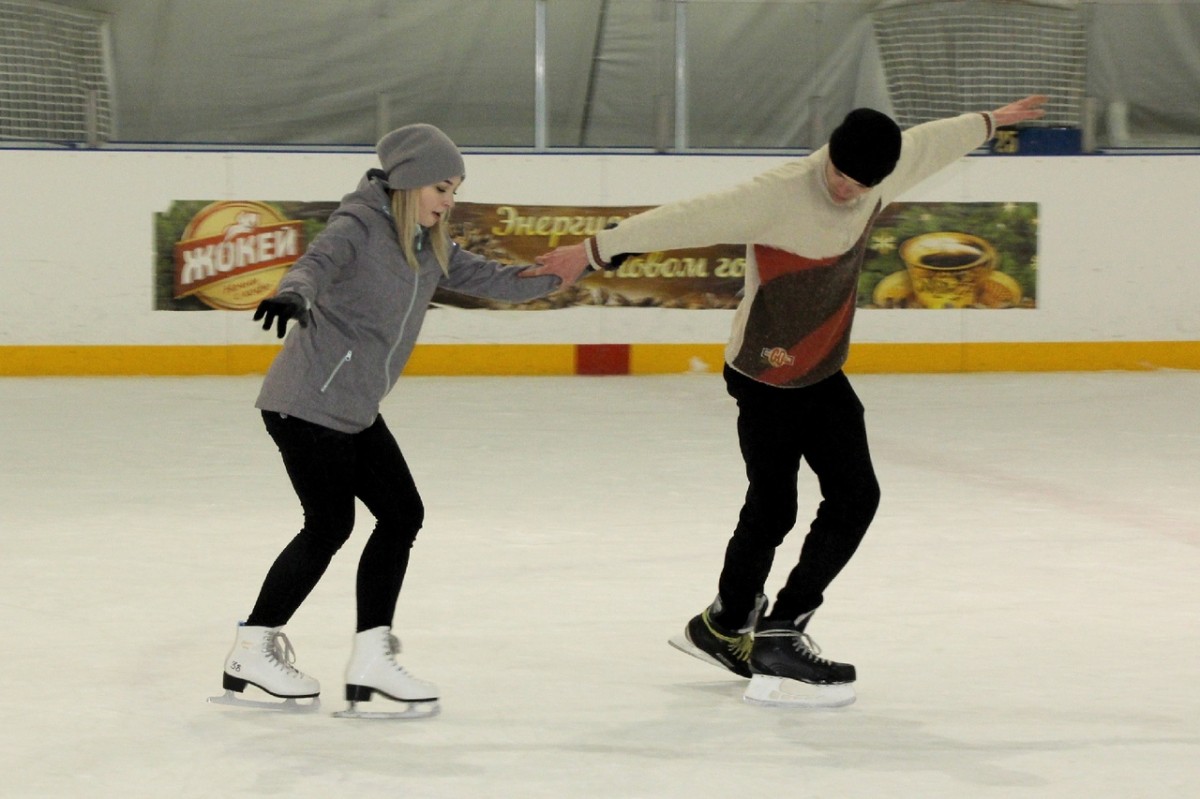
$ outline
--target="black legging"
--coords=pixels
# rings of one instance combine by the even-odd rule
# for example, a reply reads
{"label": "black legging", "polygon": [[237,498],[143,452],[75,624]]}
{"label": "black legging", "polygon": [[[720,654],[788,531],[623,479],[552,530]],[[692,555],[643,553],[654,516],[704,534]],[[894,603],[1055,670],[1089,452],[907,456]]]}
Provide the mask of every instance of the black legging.
{"label": "black legging", "polygon": [[265,426],[277,445],[304,513],[304,526],[278,556],[267,575],[247,625],[275,627],[286,624],[323,575],[334,555],[349,537],[354,526],[355,498],[361,499],[376,519],[375,528],[365,545],[357,570],[357,632],[391,624],[400,590],[406,572],[411,546],[423,522],[424,507],[405,459],[381,416],[368,428],[356,434],[348,434],[274,412],[262,412]]}
{"label": "black legging", "polygon": [[862,404],[842,371],[814,385],[802,388],[778,388],[755,381],[726,366],[724,372],[728,392],[737,400],[739,440],[749,483],[739,522],[728,545],[718,587],[724,609],[720,620],[731,626],[741,625],[753,608],[756,596],[762,592],[777,548],[798,520],[797,479],[802,457],[818,478],[822,499],[803,546],[798,564],[793,568],[768,615],[773,619],[793,619],[821,605],[825,590],[854,554],[878,508],[880,492],[869,454]]}

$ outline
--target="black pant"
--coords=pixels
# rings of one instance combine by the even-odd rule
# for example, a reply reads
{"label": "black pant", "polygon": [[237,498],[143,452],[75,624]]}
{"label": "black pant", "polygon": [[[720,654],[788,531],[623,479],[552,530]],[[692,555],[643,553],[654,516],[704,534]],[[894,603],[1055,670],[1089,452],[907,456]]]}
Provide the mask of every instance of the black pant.
{"label": "black pant", "polygon": [[854,554],[878,508],[880,492],[869,454],[862,405],[845,375],[840,372],[812,386],[801,388],[778,388],[755,381],[726,366],[724,372],[728,392],[737,400],[739,442],[750,484],[737,526],[728,545],[718,587],[724,609],[720,621],[732,627],[742,624],[753,608],[756,596],[762,592],[778,547],[798,520],[798,473],[801,460],[805,458],[819,482],[822,499],[801,550],[798,564],[793,568],[768,615],[773,619],[793,619],[821,605],[825,590]]}
{"label": "black pant", "polygon": [[283,550],[269,570],[247,624],[272,627],[285,625],[318,582],[335,554],[349,537],[354,525],[356,496],[376,518],[375,528],[365,545],[357,570],[357,632],[391,624],[414,540],[423,522],[424,507],[403,455],[380,415],[370,427],[356,434],[348,434],[274,412],[262,412],[265,425],[279,449],[304,513],[303,528]]}

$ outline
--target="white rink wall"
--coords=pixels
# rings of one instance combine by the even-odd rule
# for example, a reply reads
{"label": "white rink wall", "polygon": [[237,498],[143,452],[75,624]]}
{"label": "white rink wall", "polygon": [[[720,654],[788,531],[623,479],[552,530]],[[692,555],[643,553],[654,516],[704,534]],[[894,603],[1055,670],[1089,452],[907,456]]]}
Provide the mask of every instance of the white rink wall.
{"label": "white rink wall", "polygon": [[[153,218],[176,200],[267,200],[334,201],[350,190],[375,160],[369,153],[188,152],[0,150],[0,346],[75,345],[213,345],[270,344],[273,338],[249,323],[245,314],[153,311]],[[859,311],[855,331],[856,342],[899,343],[1194,341],[1200,337],[1196,279],[1200,265],[1195,236],[1200,180],[1200,155],[1057,156],[1053,157],[972,155],[902,197],[911,201],[1019,201],[1040,203],[1038,308],[1030,310]],[[787,159],[783,157],[736,156],[468,154],[468,176],[459,200],[484,203],[584,205],[650,205],[729,186]],[[721,343],[727,336],[731,312],[587,307],[545,312],[442,311],[429,315],[422,341],[427,344],[522,343],[567,344],[642,343]]]}

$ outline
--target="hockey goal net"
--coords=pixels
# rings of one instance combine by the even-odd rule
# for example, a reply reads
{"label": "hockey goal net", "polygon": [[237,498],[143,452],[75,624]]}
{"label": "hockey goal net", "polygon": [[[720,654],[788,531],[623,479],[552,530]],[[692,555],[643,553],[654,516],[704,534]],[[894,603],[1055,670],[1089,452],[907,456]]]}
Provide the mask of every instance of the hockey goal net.
{"label": "hockey goal net", "polygon": [[0,0],[0,140],[65,142],[64,141],[108,141],[113,135],[112,97],[108,52],[108,29],[106,19],[101,15],[47,3]]}
{"label": "hockey goal net", "polygon": [[1051,96],[1043,126],[1081,127],[1086,65],[1086,24],[1078,3],[964,0],[897,3],[872,11],[872,22],[897,120],[904,127],[960,113],[996,108],[1030,94],[1045,94]]}

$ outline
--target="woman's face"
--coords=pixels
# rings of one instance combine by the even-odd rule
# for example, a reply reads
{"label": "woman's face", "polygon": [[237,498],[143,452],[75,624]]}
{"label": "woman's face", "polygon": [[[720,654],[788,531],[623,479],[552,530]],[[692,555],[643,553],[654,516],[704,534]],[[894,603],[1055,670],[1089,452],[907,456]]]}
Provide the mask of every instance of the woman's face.
{"label": "woman's face", "polygon": [[455,194],[462,181],[461,177],[456,177],[428,186],[423,187],[418,190],[418,222],[424,227],[428,228],[433,226],[453,208],[455,203]]}

